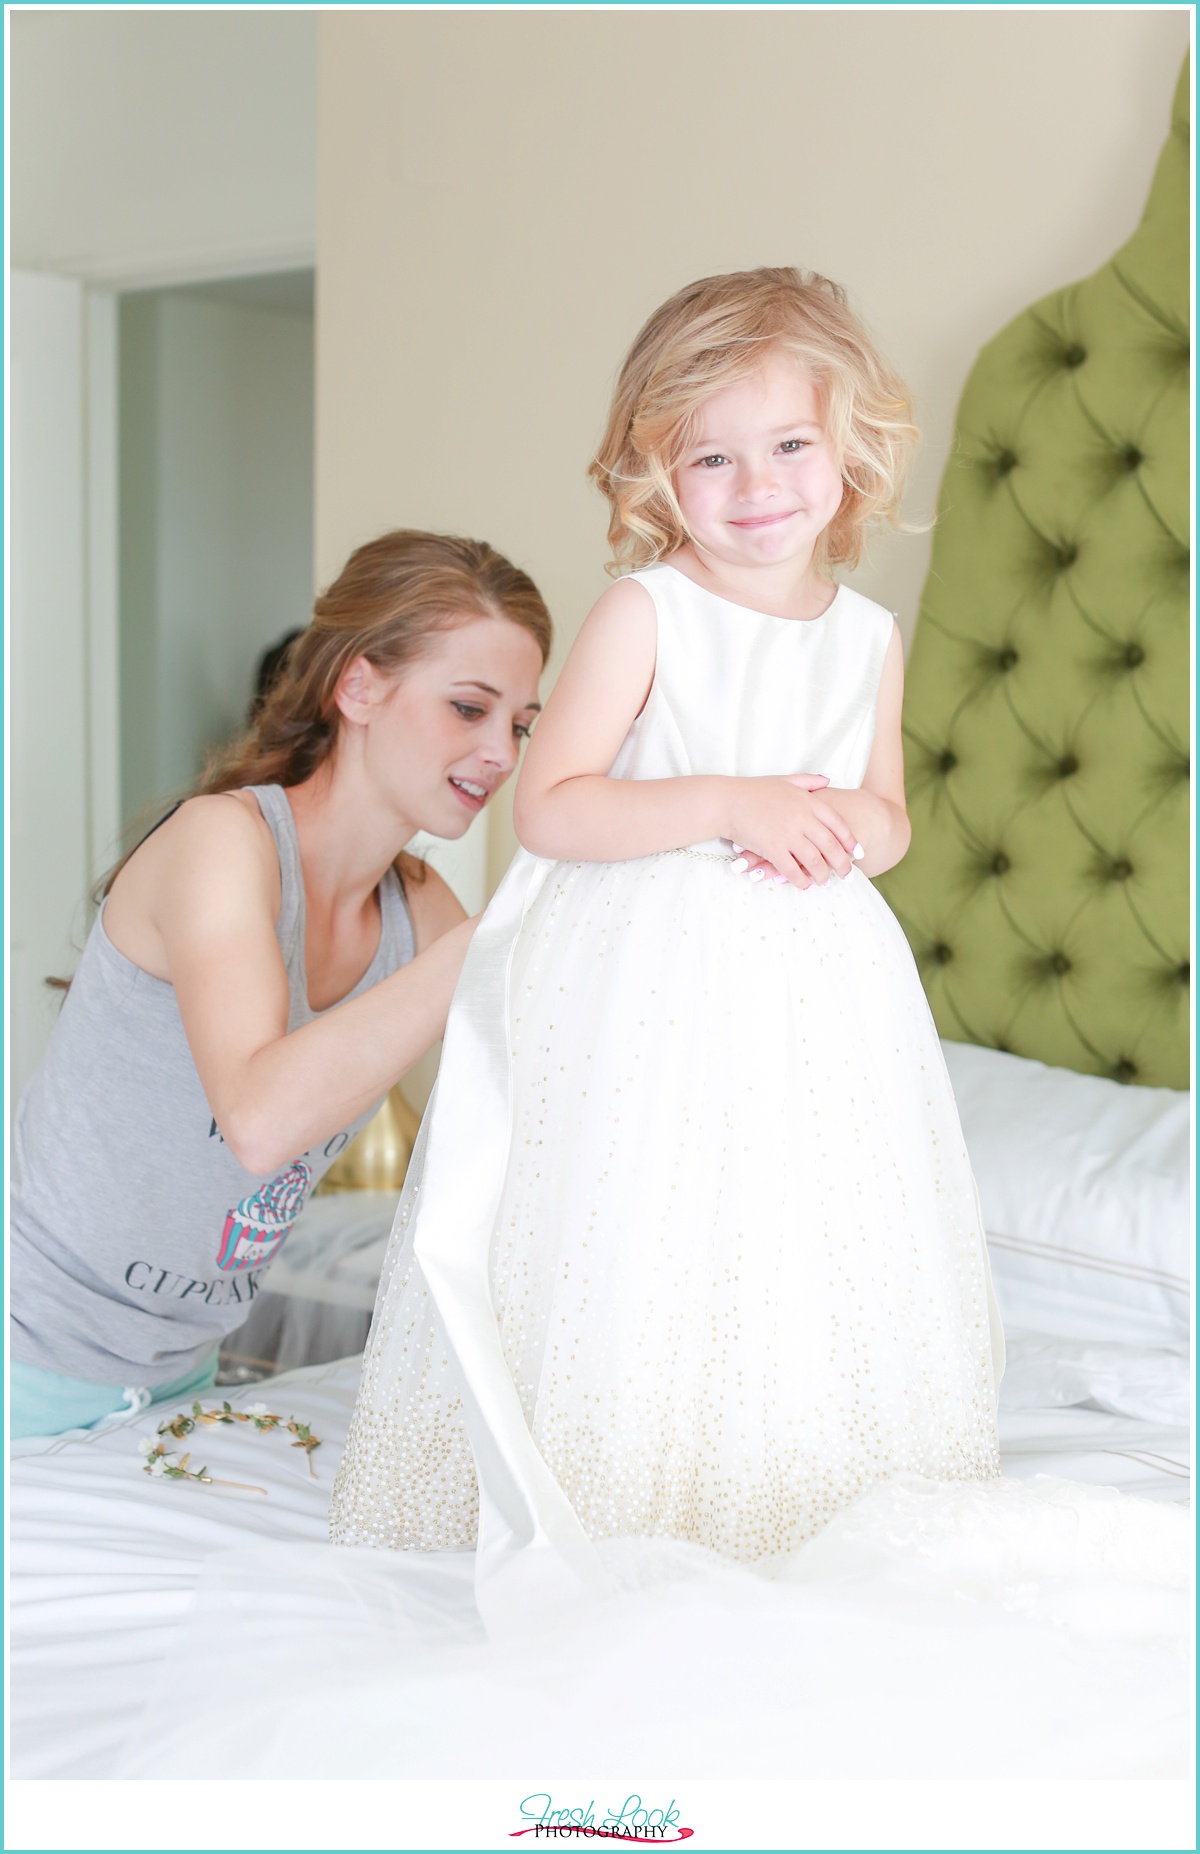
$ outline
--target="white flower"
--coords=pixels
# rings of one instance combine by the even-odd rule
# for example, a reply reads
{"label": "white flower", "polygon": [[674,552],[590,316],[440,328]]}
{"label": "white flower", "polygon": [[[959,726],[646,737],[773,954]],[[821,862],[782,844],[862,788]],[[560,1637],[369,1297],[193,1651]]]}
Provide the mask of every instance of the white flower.
{"label": "white flower", "polygon": [[167,1462],[163,1456],[155,1456],[150,1465],[150,1471],[152,1475],[161,1476],[166,1473]]}
{"label": "white flower", "polygon": [[265,1403],[259,1402],[248,1407],[246,1414],[251,1417],[258,1418],[265,1417],[270,1414]]}
{"label": "white flower", "polygon": [[153,1437],[143,1437],[139,1443],[139,1452],[143,1455],[147,1456],[153,1454],[158,1446],[157,1439]]}

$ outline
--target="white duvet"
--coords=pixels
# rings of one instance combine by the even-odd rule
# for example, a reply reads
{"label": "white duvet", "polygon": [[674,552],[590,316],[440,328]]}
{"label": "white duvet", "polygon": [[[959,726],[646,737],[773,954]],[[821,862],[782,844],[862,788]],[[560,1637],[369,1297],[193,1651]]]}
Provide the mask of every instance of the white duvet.
{"label": "white duvet", "polygon": [[[159,1413],[117,1420],[92,1434],[18,1446],[12,1472],[12,1775],[294,1777],[299,1743],[306,1777],[498,1776],[532,1768],[656,1767],[681,1776],[1178,1776],[1186,1773],[1189,1741],[1187,1435],[1178,1425],[1093,1407],[1039,1405],[1002,1414],[1004,1482],[982,1489],[904,1480],[871,1490],[770,1580],[683,1546],[622,1541],[605,1548],[621,1595],[555,1636],[496,1648],[481,1642],[471,1599],[471,1556],[342,1553],[324,1545],[328,1492],[354,1394],[358,1360],[291,1373],[231,1398],[303,1418],[323,1440],[310,1480],[304,1455],[276,1435],[210,1430],[193,1454],[216,1474],[266,1487],[265,1499],[148,1478],[136,1447]],[[1123,1359],[1129,1381],[1175,1394],[1174,1366]],[[1024,1348],[1034,1385],[1048,1383],[1033,1341]]]}

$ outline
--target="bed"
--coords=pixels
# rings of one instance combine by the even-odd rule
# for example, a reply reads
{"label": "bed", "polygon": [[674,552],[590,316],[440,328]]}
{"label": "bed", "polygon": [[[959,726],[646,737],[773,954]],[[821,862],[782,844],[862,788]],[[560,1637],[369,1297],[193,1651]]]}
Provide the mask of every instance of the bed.
{"label": "bed", "polygon": [[[1047,1475],[1181,1508],[1190,1492],[1188,1301],[1188,1099],[1170,1090],[1135,1090],[993,1051],[947,1042],[944,1046],[987,1216],[993,1275],[1007,1325],[1008,1361],[1001,1407],[1002,1471],[1019,1482]],[[360,1361],[349,1358],[291,1371],[225,1394],[238,1411],[258,1405],[307,1423],[321,1441],[311,1460],[285,1436],[216,1427],[193,1443],[194,1461],[221,1479],[263,1488],[263,1495],[152,1479],[138,1448],[163,1419],[158,1411],[112,1418],[93,1431],[15,1444],[11,1473],[11,1769],[16,1778],[105,1777],[137,1734],[205,1565],[256,1544],[319,1545],[325,1540],[330,1485],[354,1400]],[[1180,1743],[1156,1729],[1149,1769],[1144,1746],[1133,1775],[1181,1775],[1187,1763]],[[450,1554],[441,1568],[469,1606],[471,1558]],[[1156,1691],[1187,1669],[1160,1641]],[[233,1656],[228,1676],[231,1705],[248,1673]],[[387,1775],[436,1775],[427,1758],[421,1768],[390,1765]],[[1151,1578],[1138,1600],[1159,1606],[1164,1592]]]}
{"label": "bed", "polygon": [[[913,787],[914,849],[882,887],[909,934],[939,1024],[980,1194],[1010,1354],[1001,1403],[1002,1469],[1017,1484],[1043,1477],[1132,1495],[1157,1510],[1178,1510],[1189,1499],[1189,1193],[1186,737],[1186,466],[1175,453],[1186,434],[1187,72],[1143,227],[1098,277],[1037,305],[986,349],[968,386],[910,677],[906,725]],[[18,1778],[102,1778],[121,1768],[187,1617],[201,1572],[228,1552],[286,1542],[300,1552],[325,1540],[329,1490],[354,1399],[358,1359],[306,1366],[227,1394],[235,1410],[258,1404],[308,1423],[322,1442],[311,1463],[282,1437],[215,1428],[195,1449],[216,1477],[262,1488],[260,1495],[151,1478],[138,1445],[154,1433],[158,1412],[109,1419],[93,1431],[15,1445],[11,1473],[11,1773]],[[1103,1604],[1075,1634],[1127,1673],[1140,1735],[1116,1747],[1082,1714],[1040,1745],[1029,1730],[1004,1774],[1183,1776],[1187,1767],[1186,1603],[1171,1565],[1119,1573],[1133,1606],[1106,1637]],[[503,1741],[445,1770],[396,1733],[386,1776],[505,1775]],[[781,1774],[777,1748],[765,1741],[730,1754],[721,1774]],[[451,1554],[434,1570],[450,1605],[469,1601],[470,1558]],[[1008,1635],[1024,1627],[1018,1565],[1002,1608]],[[344,1305],[362,1307],[362,1251],[346,1273]],[[1046,1612],[1038,1640],[1061,1643],[1076,1622]],[[249,1775],[296,1775],[264,1749]],[[365,1774],[323,1767],[315,1750],[304,1776]],[[236,1658],[227,1672],[231,1707],[242,1692]],[[155,1775],[151,1741],[137,1775]]]}

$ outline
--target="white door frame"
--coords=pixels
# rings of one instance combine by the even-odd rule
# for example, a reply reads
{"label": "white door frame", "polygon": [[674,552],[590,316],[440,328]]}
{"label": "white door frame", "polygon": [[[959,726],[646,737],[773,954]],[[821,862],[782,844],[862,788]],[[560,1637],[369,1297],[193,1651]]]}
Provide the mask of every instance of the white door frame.
{"label": "white door frame", "polygon": [[[11,1101],[39,1060],[55,1018],[54,1001],[43,981],[72,970],[94,863],[88,625],[88,522],[86,514],[86,381],[85,290],[78,280],[15,270],[9,284],[10,367],[8,712],[9,716],[9,878],[6,914],[10,954],[8,1005]],[[98,746],[98,766],[107,751]]]}
{"label": "white door frame", "polygon": [[84,454],[85,590],[85,668],[88,702],[88,855],[91,883],[95,883],[117,857],[122,822],[120,800],[118,473],[118,321],[116,293],[86,286],[83,299],[84,401],[82,424]]}

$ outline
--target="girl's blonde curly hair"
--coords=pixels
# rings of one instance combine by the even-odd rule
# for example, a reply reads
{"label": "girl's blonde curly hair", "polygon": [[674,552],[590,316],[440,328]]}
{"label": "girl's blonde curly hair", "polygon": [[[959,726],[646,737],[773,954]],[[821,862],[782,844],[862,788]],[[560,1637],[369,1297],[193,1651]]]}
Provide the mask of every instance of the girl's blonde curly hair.
{"label": "girl's blonde curly hair", "polygon": [[672,475],[690,445],[700,407],[717,392],[757,371],[770,350],[790,352],[815,380],[844,484],[842,504],[818,541],[813,561],[820,570],[857,564],[872,527],[901,527],[899,507],[917,436],[909,393],[849,308],[842,288],[824,277],[789,267],[757,269],[702,279],[681,289],[652,315],[635,340],[622,366],[604,436],[587,472],[610,503],[611,573],[644,567],[665,558],[690,538],[673,489]]}

